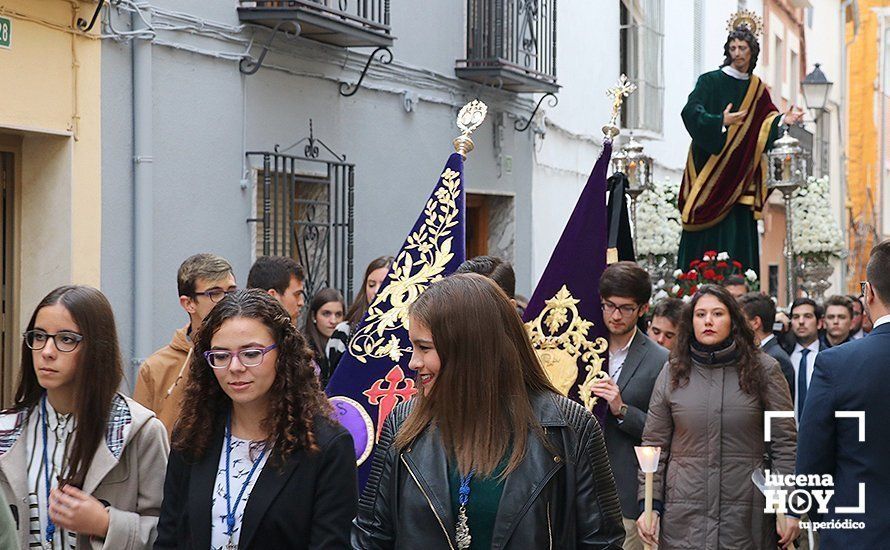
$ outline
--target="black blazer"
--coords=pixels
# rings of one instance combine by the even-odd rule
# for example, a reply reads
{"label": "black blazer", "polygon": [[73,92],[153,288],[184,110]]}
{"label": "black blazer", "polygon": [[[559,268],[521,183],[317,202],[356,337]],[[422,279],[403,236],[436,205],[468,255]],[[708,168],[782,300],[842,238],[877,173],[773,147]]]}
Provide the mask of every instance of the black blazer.
{"label": "black blazer", "polygon": [[646,336],[642,331],[638,330],[633,339],[628,350],[628,354],[618,378],[618,384],[622,399],[629,407],[621,424],[608,410],[604,422],[604,437],[617,488],[623,516],[635,520],[640,514],[638,502],[638,475],[639,467],[634,447],[640,445],[652,391],[657,378],[668,359],[669,352]]}
{"label": "black blazer", "polygon": [[763,352],[772,357],[779,363],[782,373],[788,384],[793,404],[794,398],[796,388],[794,373],[794,369],[789,355],[782,347],[777,337],[774,337],[761,348]]}
{"label": "black blazer", "polygon": [[[315,434],[320,451],[311,454],[302,450],[286,459],[283,469],[269,460],[263,468],[252,490],[245,509],[239,545],[239,549],[348,549],[351,523],[356,511],[357,491],[355,454],[352,438],[343,427],[321,417],[315,417]],[[212,495],[224,439],[224,426],[218,422],[210,445],[202,458],[190,464],[181,453],[175,450],[170,454],[158,527],[158,536],[153,549],[210,549]]]}
{"label": "black blazer", "polygon": [[[828,513],[822,517],[812,512],[810,516],[819,521],[850,520],[864,523],[864,529],[820,529],[820,545],[825,548],[887,548],[890,532],[890,472],[886,459],[890,454],[890,422],[886,421],[890,391],[890,324],[883,324],[873,330],[867,338],[852,341],[819,353],[816,357],[814,372],[798,431],[797,474],[829,474],[833,476],[835,493],[828,503]],[[854,507],[860,504],[859,483],[865,483],[864,513],[837,514],[836,507]],[[860,423],[857,418],[836,418],[835,411],[864,411],[864,442],[859,439]]]}

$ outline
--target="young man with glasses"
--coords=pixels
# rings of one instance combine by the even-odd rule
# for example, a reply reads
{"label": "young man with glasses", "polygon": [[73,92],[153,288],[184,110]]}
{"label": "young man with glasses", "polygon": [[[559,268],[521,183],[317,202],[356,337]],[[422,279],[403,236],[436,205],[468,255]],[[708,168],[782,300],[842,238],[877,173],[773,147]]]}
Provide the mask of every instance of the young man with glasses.
{"label": "young man with glasses", "polygon": [[192,338],[212,308],[228,294],[238,289],[230,263],[222,257],[207,253],[192,255],[183,262],[178,271],[177,282],[180,304],[189,317],[189,324],[175,332],[170,343],[152,354],[140,368],[132,399],[153,411],[166,427],[168,435],[172,434],[173,426],[180,413],[181,402],[188,376],[188,366],[192,353]]}
{"label": "young man with glasses", "polygon": [[617,488],[627,537],[624,544],[624,549],[642,549],[642,543],[637,535],[636,520],[640,514],[637,496],[638,484],[637,476],[638,468],[634,447],[640,445],[651,395],[655,381],[668,358],[668,351],[654,342],[637,328],[638,321],[648,312],[651,295],[651,282],[648,273],[633,262],[621,261],[610,266],[603,272],[599,286],[604,322],[609,333],[609,379],[595,384],[592,392],[609,403],[609,409],[603,427],[605,441]]}

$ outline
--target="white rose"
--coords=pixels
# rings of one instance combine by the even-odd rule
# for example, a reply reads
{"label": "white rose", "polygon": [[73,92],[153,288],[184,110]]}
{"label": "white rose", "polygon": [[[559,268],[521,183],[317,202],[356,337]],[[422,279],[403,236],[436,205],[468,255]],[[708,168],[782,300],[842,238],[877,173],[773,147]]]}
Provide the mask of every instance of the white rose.
{"label": "white rose", "polygon": [[679,292],[680,288],[681,287],[677,284],[676,284],[672,287],[671,291],[673,294],[677,294]]}
{"label": "white rose", "polygon": [[757,276],[756,272],[752,269],[748,269],[745,273],[745,277],[750,281],[752,281],[752,282],[757,280]]}
{"label": "white rose", "polygon": [[676,278],[683,274],[683,271],[680,269],[676,269],[673,273],[673,277]]}
{"label": "white rose", "polygon": [[729,260],[730,256],[727,252],[720,252],[717,256],[717,260],[720,261],[724,261]]}
{"label": "white rose", "polygon": [[682,301],[685,303],[689,303],[692,299],[692,296],[687,295],[682,297]]}

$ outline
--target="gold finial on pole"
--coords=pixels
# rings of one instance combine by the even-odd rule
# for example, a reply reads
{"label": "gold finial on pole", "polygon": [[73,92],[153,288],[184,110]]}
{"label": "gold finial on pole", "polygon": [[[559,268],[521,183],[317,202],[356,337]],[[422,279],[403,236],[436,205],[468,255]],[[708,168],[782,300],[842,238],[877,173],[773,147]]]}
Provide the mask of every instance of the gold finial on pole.
{"label": "gold finial on pole", "polygon": [[462,108],[459,113],[456,121],[458,126],[462,131],[462,135],[453,140],[455,151],[459,153],[465,158],[468,153],[474,149],[474,144],[469,135],[480,126],[486,117],[487,111],[487,105],[478,100],[473,100]]}
{"label": "gold finial on pole", "polygon": [[611,141],[621,132],[617,125],[624,99],[626,98],[637,89],[636,85],[628,80],[626,75],[622,74],[619,79],[617,85],[607,91],[607,95],[612,98],[612,115],[610,121],[602,129],[606,140]]}

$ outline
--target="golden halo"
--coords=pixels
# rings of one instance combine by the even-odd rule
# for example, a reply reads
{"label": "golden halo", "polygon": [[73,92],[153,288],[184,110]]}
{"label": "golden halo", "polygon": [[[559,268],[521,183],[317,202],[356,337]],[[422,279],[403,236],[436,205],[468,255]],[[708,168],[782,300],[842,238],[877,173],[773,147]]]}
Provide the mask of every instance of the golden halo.
{"label": "golden halo", "polygon": [[731,16],[727,23],[727,32],[745,29],[752,33],[755,37],[759,38],[763,31],[763,23],[762,18],[752,11],[748,10],[740,10]]}

